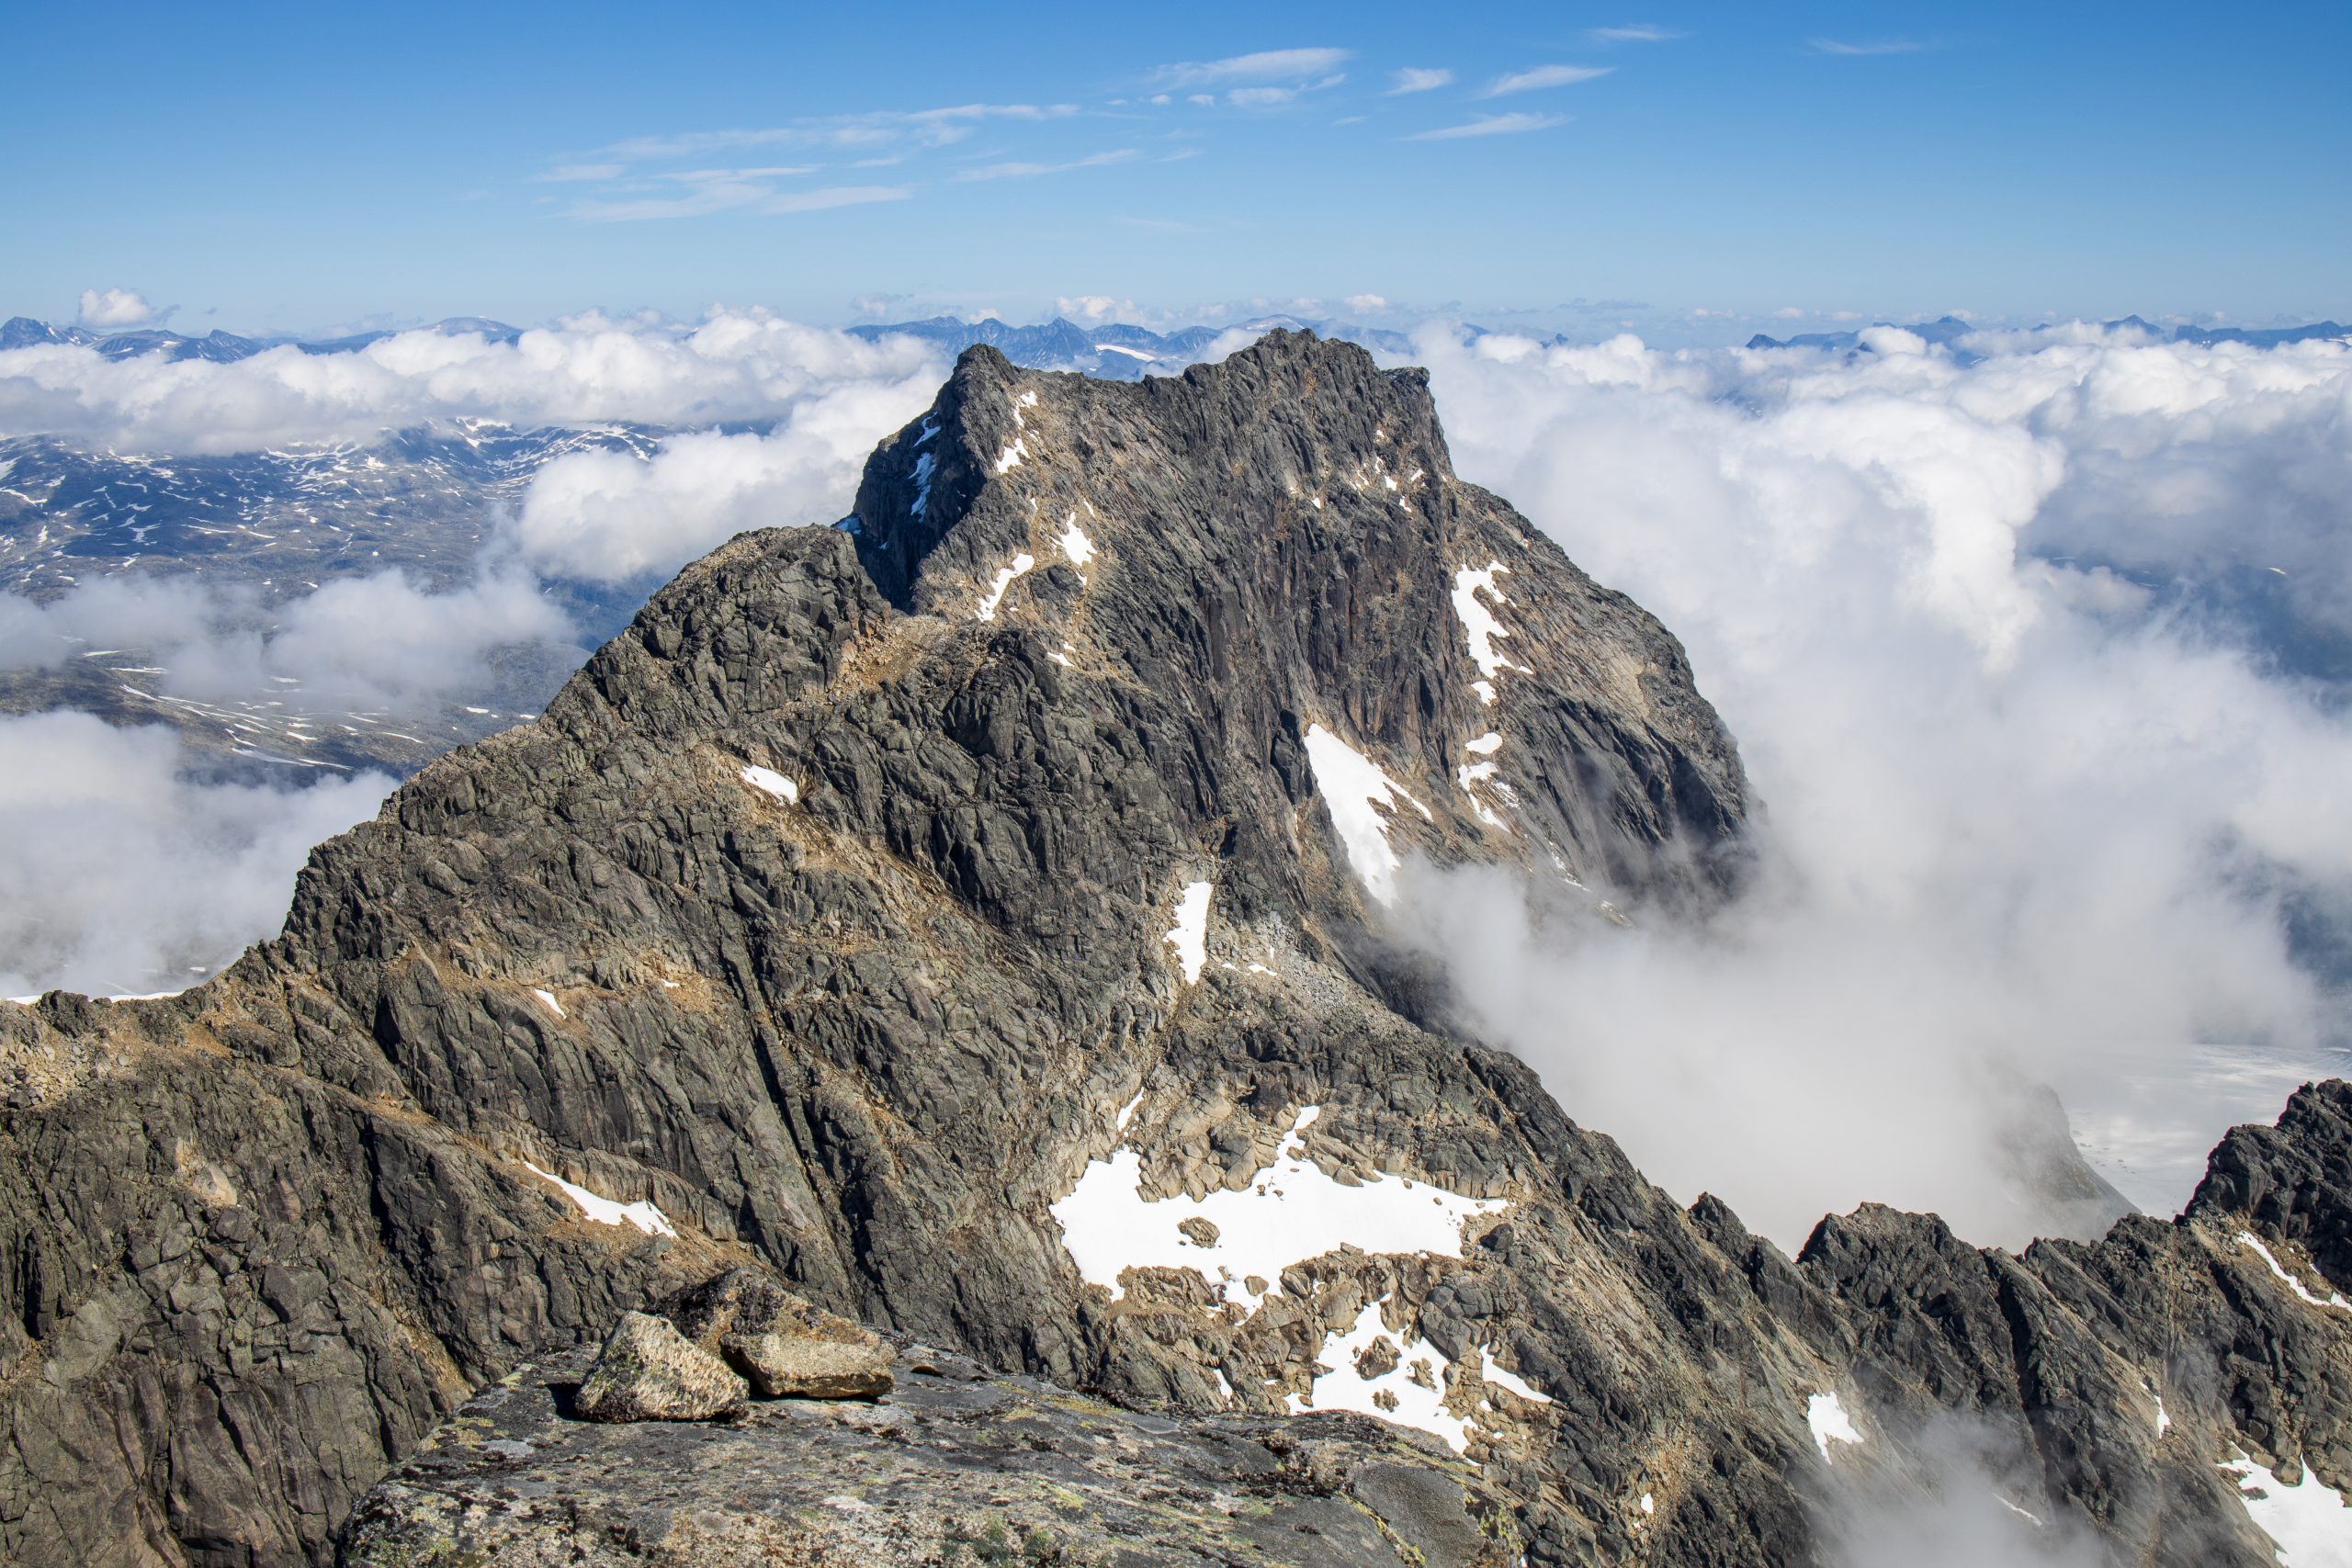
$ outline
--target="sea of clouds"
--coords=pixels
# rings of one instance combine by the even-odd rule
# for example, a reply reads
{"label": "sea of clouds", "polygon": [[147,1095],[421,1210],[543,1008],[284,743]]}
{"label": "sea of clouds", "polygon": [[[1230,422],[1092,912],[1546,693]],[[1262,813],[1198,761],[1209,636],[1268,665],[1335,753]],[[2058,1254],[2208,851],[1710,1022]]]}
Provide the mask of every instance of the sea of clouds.
{"label": "sea of clouds", "polygon": [[[1445,961],[1478,1028],[1535,1063],[1577,1120],[1616,1134],[1644,1168],[1684,1199],[1713,1188],[1782,1242],[1864,1197],[1944,1211],[1979,1239],[2013,1240],[2036,1223],[1992,1175],[2019,1074],[2058,1087],[2110,1175],[2150,1208],[2176,1207],[2225,1121],[2275,1112],[2287,1089],[2341,1046],[2342,911],[2352,905],[2352,815],[2335,803],[2352,761],[2338,650],[2352,646],[2352,351],[2338,344],[2202,349],[2092,328],[1973,339],[1973,363],[1881,328],[1865,353],[1653,350],[1630,338],[1578,348],[1430,327],[1418,336],[1461,473],[1506,495],[1597,577],[1634,595],[1678,633],[1740,743],[1761,806],[1753,885],[1729,911],[1699,927],[1648,922],[1606,942],[1566,933],[1527,891],[1465,875],[1421,879],[1410,931]],[[460,416],[530,425],[630,421],[675,430],[651,459],[580,452],[551,461],[493,528],[475,582],[439,595],[384,577],[324,589],[266,630],[202,588],[93,587],[45,607],[0,601],[0,669],[53,660],[61,635],[109,636],[135,609],[222,687],[275,674],[345,683],[382,703],[445,701],[501,640],[560,636],[541,590],[555,581],[645,588],[741,527],[841,517],[872,444],[922,410],[947,367],[935,351],[725,310],[689,329],[590,315],[501,344],[420,331],[328,357],[279,349],[234,365],[119,360],[62,346],[0,354],[0,428],[128,451],[213,453],[347,440]],[[273,796],[188,777],[162,739],[44,715],[1,723],[0,840],[0,987],[148,988],[124,976],[201,964],[274,928],[307,843],[374,808],[381,778]],[[186,894],[142,901],[105,890],[168,880]],[[369,659],[377,635],[403,638],[408,656]]]}
{"label": "sea of clouds", "polygon": [[[1533,906],[1459,876],[1429,889],[1421,919],[1482,1030],[1536,1063],[1574,1117],[1615,1134],[1646,1172],[1686,1199],[1712,1187],[1777,1240],[1799,1242],[1819,1213],[1869,1199],[1939,1211],[1976,1239],[2018,1242],[2037,1224],[1999,1179],[2017,1076],[2057,1086],[2115,1180],[2147,1208],[2177,1208],[2227,1119],[2272,1115],[2295,1081],[2332,1066],[2346,1037],[2340,975],[2322,939],[2352,889],[2352,736],[2341,688],[2300,668],[2297,653],[2343,637],[2352,533],[2352,348],[2204,349],[2089,330],[1983,340],[1971,365],[1886,328],[1852,357],[1802,351],[1657,353],[1629,338],[1581,348],[1428,333],[1419,340],[1461,473],[1508,496],[1591,573],[1641,601],[1685,640],[1700,682],[1739,739],[1760,809],[1755,882],[1733,908],[1703,926],[1649,925],[1615,942],[1555,940]],[[2228,591],[2253,574],[2277,587],[2253,606]]]}

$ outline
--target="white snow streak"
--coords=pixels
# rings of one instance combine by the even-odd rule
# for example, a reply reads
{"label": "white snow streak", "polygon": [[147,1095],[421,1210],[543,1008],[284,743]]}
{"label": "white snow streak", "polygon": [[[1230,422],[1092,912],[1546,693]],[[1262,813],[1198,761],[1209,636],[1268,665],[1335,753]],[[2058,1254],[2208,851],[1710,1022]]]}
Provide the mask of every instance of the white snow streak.
{"label": "white snow streak", "polygon": [[549,989],[533,987],[533,994],[547,1007],[560,1018],[569,1017],[558,999]]}
{"label": "white snow streak", "polygon": [[741,775],[747,784],[788,804],[797,803],[799,789],[795,781],[770,769],[755,765],[747,765],[741,770]]}
{"label": "white snow streak", "polygon": [[2282,1267],[2267,1247],[2249,1232],[2240,1232],[2236,1239],[2257,1253],[2276,1277],[2286,1282],[2299,1298],[2310,1304],[2352,1311],[2352,1303],[2333,1290],[2325,1299],[2316,1295],[2307,1289],[2299,1279]]}
{"label": "white snow streak", "polygon": [[1005,447],[995,464],[995,472],[1001,477],[1020,463],[1026,455],[1024,440],[1017,438],[1014,442]]}
{"label": "white snow streak", "polygon": [[1825,1461],[1832,1461],[1831,1446],[1832,1442],[1860,1446],[1864,1440],[1845,1412],[1838,1395],[1833,1392],[1813,1393],[1808,1399],[1806,1416],[1808,1426]]}
{"label": "white snow streak", "polygon": [[1451,602],[1466,635],[1469,653],[1482,678],[1472,684],[1485,705],[1495,701],[1493,680],[1502,669],[1528,672],[1527,667],[1514,663],[1497,651],[1494,642],[1510,635],[1500,624],[1481,595],[1490,596],[1498,605],[1510,603],[1495,584],[1495,577],[1510,570],[1500,562],[1491,560],[1483,570],[1464,566],[1456,570]]}
{"label": "white snow streak", "polygon": [[1035,566],[1035,558],[1026,551],[1016,554],[1012,564],[999,570],[988,592],[982,597],[976,617],[982,621],[993,620],[1002,598],[1013,581]]}
{"label": "white snow streak", "polygon": [[1068,514],[1064,530],[1057,540],[1060,548],[1072,565],[1082,568],[1088,564],[1096,553],[1094,546],[1077,524],[1077,513],[1073,511]]}
{"label": "white snow streak", "polygon": [[1310,726],[1306,739],[1310,766],[1352,867],[1368,892],[1385,906],[1395,902],[1394,877],[1399,860],[1387,840],[1384,807],[1393,808],[1399,796],[1429,818],[1429,809],[1390,779],[1381,768],[1318,724]]}
{"label": "white snow streak", "polygon": [[646,1235],[676,1235],[674,1227],[650,1200],[624,1205],[567,1181],[526,1160],[522,1163],[535,1174],[559,1187],[592,1221],[609,1225],[629,1223]]}
{"label": "white snow streak", "polygon": [[1187,985],[1196,983],[1205,958],[1205,929],[1213,890],[1211,883],[1197,880],[1187,885],[1177,905],[1174,926],[1164,934],[1164,941],[1172,947]]}

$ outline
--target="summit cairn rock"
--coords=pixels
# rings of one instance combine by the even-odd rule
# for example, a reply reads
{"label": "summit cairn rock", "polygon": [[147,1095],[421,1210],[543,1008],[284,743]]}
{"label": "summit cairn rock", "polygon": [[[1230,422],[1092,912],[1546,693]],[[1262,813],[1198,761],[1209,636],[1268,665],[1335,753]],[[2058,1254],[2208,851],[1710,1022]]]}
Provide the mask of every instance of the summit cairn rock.
{"label": "summit cairn rock", "polygon": [[668,1320],[690,1341],[740,1372],[762,1398],[876,1399],[892,1389],[895,1351],[876,1335],[848,1319],[808,1303],[759,1269],[737,1268],[680,1293],[667,1305]]}
{"label": "summit cairn rock", "polygon": [[714,1356],[684,1337],[667,1319],[632,1311],[623,1314],[573,1398],[573,1414],[583,1419],[610,1422],[654,1420],[701,1421],[732,1414],[744,1406],[746,1382]]}

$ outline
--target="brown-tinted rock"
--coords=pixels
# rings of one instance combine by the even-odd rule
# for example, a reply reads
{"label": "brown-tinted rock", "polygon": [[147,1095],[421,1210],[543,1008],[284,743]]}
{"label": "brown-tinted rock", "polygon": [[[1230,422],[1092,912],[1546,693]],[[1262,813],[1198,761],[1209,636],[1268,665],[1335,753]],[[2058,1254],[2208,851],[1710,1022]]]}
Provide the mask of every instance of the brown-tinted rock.
{"label": "brown-tinted rock", "polygon": [[684,1337],[667,1319],[631,1311],[621,1317],[573,1397],[572,1414],[582,1419],[605,1422],[707,1420],[741,1410],[746,1396],[745,1382],[714,1356]]}

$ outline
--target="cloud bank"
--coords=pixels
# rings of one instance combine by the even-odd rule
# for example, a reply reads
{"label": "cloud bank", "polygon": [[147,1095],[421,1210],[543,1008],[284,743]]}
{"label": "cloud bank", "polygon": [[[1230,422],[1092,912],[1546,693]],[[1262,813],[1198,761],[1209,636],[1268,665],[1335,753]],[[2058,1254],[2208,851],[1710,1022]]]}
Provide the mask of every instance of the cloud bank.
{"label": "cloud bank", "polygon": [[0,996],[25,997],[55,986],[102,996],[184,987],[283,924],[294,877],[313,844],[372,813],[394,781],[375,773],[290,791],[240,784],[198,784],[180,776],[177,738],[161,727],[118,730],[84,713],[0,717]]}
{"label": "cloud bank", "polygon": [[379,340],[356,352],[311,355],[288,345],[228,364],[145,356],[108,359],[84,346],[44,345],[0,353],[0,433],[44,433],[93,447],[140,453],[222,454],[328,442],[373,442],[386,431],[466,417],[530,427],[628,422],[675,427],[770,419],[845,383],[936,383],[944,367],[932,348],[902,339],[875,344],[836,331],[801,326],[756,310],[718,310],[690,329],[590,314],[525,333],[512,344],[420,329]]}
{"label": "cloud bank", "polygon": [[[1573,1117],[1617,1135],[1644,1169],[1686,1199],[1711,1188],[1787,1246],[1822,1213],[1868,1198],[1940,1212],[1976,1239],[2016,1242],[2037,1225],[1994,1178],[2020,1079],[2055,1083],[2109,1156],[2118,1182],[2151,1208],[2177,1206],[2223,1120],[2271,1115],[2300,1070],[2332,1059],[2343,974],[2311,935],[2352,905],[2352,818],[2334,805],[2352,765],[2343,693],[2296,672],[2282,657],[2278,622],[2206,591],[2221,562],[2277,557],[2316,579],[2305,615],[2338,618],[2352,482],[2352,351],[2324,344],[2268,352],[2154,345],[2095,332],[1975,344],[1991,356],[1971,367],[1890,329],[1852,359],[1804,351],[1661,354],[1629,337],[1585,348],[1427,333],[1419,340],[1462,473],[1507,495],[1599,578],[1633,594],[1686,640],[1701,683],[1738,737],[1761,806],[1755,886],[1717,921],[1599,938],[1515,891],[1460,876],[1423,899],[1424,938],[1449,960],[1476,1025],[1537,1064]],[[2245,1047],[2234,1105],[2211,1099],[2218,1047]],[[2187,1149],[2149,1135],[2155,1122],[2190,1130]]]}

